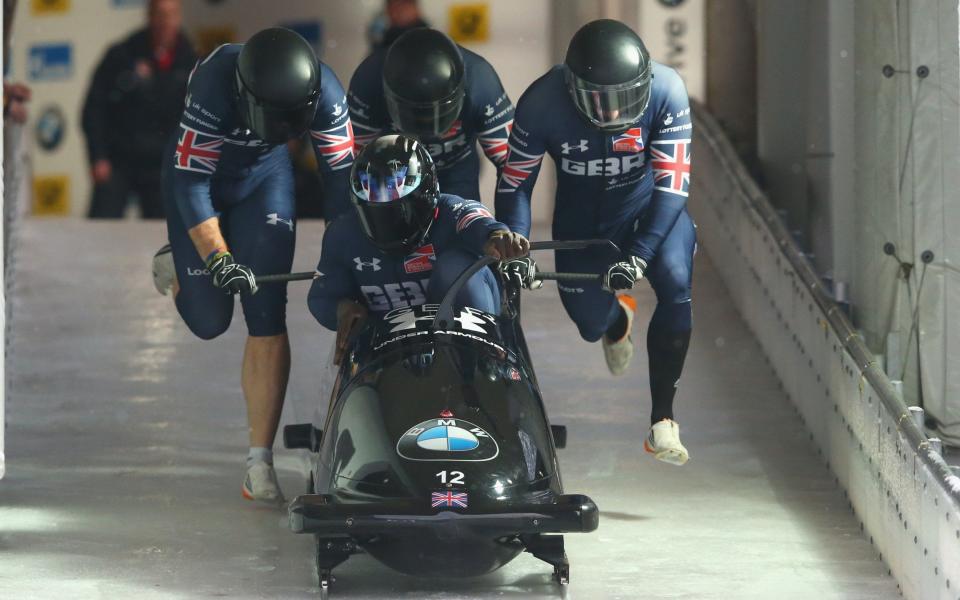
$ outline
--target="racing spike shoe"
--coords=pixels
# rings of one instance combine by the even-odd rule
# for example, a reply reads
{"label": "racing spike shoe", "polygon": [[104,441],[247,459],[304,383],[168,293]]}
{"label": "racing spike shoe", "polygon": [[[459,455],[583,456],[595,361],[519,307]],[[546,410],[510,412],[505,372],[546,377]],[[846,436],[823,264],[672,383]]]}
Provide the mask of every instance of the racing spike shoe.
{"label": "racing spike shoe", "polygon": [[280,489],[275,470],[272,465],[264,461],[254,461],[249,467],[242,488],[242,494],[245,499],[272,505],[280,505],[286,502]]}
{"label": "racing spike shoe", "polygon": [[602,339],[602,344],[606,363],[611,374],[618,376],[624,374],[629,366],[634,350],[631,333],[633,319],[637,306],[635,299],[626,294],[617,295],[617,299],[627,318],[626,332],[619,340],[611,341],[605,334]]}
{"label": "racing spike shoe", "polygon": [[154,255],[152,265],[153,282],[158,292],[163,295],[167,294],[169,290],[173,288],[175,277],[175,268],[170,244],[166,244]]}
{"label": "racing spike shoe", "polygon": [[679,425],[671,419],[664,419],[651,426],[649,433],[644,442],[644,450],[648,453],[653,454],[656,459],[679,466],[685,464],[689,458],[689,454],[687,450],[682,444],[679,437]]}

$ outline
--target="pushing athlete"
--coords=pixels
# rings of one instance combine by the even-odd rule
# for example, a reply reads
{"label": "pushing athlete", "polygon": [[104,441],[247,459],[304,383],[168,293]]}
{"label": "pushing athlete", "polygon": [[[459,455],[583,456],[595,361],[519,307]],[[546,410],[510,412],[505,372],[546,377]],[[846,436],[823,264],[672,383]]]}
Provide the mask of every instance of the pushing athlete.
{"label": "pushing athlete", "polygon": [[686,209],[690,172],[691,115],[686,89],[679,75],[672,69],[653,61],[639,36],[619,21],[599,20],[585,25],[571,38],[564,65],[557,65],[531,85],[518,102],[506,164],[497,183],[496,218],[527,237],[531,221],[530,199],[544,153],[548,153],[557,165],[557,188],[553,227],[554,239],[609,238],[621,248],[620,256],[605,250],[557,253],[556,262],[559,271],[606,273],[601,283],[558,286],[564,307],[586,342],[601,341],[610,373],[620,376],[627,370],[634,351],[630,332],[637,302],[625,292],[645,277],[655,292],[658,302],[649,324],[647,342],[652,403],[651,426],[644,448],[664,462],[681,465],[690,457],[681,442],[672,406],[689,344],[692,326],[691,303],[692,262],[695,249],[695,227]]}
{"label": "pushing athlete", "polygon": [[441,189],[446,193],[480,201],[479,178],[480,162],[476,148],[478,142],[489,161],[500,171],[506,158],[508,137],[513,120],[514,108],[493,68],[484,58],[456,44],[441,32],[424,27],[405,32],[385,50],[377,50],[360,64],[351,79],[348,95],[352,120],[356,129],[356,142],[360,148],[385,133],[401,133],[418,138],[427,148],[435,164]]}
{"label": "pushing athlete", "polygon": [[347,202],[349,171],[353,157],[352,131],[343,89],[332,70],[318,61],[310,45],[295,32],[276,27],[256,33],[246,44],[223,45],[196,66],[190,78],[178,135],[169,145],[161,173],[170,245],[160,250],[154,260],[154,280],[161,294],[172,288],[177,310],[193,334],[208,341],[227,331],[234,312],[234,296],[239,294],[248,332],[240,378],[247,407],[250,447],[242,493],[246,499],[275,503],[284,501],[273,466],[272,448],[283,404],[290,368],[290,350],[286,325],[286,286],[277,284],[257,289],[254,273],[288,273],[293,261],[295,238],[295,205],[292,170],[285,142],[309,131],[323,176],[327,203]]}

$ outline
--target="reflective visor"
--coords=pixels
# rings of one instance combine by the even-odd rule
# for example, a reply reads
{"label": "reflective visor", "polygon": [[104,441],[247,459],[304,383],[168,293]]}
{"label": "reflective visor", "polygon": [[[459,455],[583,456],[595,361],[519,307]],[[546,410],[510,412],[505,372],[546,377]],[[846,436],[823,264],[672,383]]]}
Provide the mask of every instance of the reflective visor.
{"label": "reflective visor", "polygon": [[460,114],[463,107],[464,93],[462,82],[457,89],[446,98],[431,102],[414,102],[403,98],[392,91],[389,86],[384,83],[384,95],[388,111],[391,117],[399,131],[426,139],[436,139],[448,132]]}
{"label": "reflective visor", "polygon": [[357,171],[352,181],[353,192],[359,199],[374,203],[382,203],[398,200],[415,190],[421,184],[421,175],[417,173],[409,173],[408,166],[397,164],[390,173],[386,174],[369,171]]}
{"label": "reflective visor", "polygon": [[647,108],[650,99],[652,76],[649,69],[633,81],[618,85],[600,85],[585,81],[567,70],[567,82],[578,110],[595,126],[604,130],[615,131],[627,129],[641,117]]}

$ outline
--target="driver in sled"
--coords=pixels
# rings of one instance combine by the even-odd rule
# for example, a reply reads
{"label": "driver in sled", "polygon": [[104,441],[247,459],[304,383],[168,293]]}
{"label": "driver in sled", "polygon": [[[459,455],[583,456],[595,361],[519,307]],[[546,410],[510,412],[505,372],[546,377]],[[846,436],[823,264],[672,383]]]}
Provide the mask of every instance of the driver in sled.
{"label": "driver in sled", "polygon": [[[351,198],[356,211],[345,213],[330,224],[324,236],[321,256],[308,299],[310,311],[323,326],[337,332],[334,363],[339,365],[351,332],[372,313],[378,317],[394,309],[439,302],[458,276],[484,253],[502,262],[527,256],[529,241],[495,220],[482,203],[440,192],[434,164],[426,148],[415,139],[404,135],[387,135],[368,144],[354,162],[350,178]],[[492,271],[484,268],[470,279],[456,298],[458,306],[468,306],[493,314],[499,314],[500,297],[498,280]],[[509,262],[507,276],[519,276]]]}

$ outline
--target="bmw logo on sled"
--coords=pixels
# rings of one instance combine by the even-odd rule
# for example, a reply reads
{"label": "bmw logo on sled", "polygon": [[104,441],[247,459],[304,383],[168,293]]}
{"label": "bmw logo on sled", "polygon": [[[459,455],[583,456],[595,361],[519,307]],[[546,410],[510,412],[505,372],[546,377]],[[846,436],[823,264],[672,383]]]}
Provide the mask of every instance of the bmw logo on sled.
{"label": "bmw logo on sled", "polygon": [[[291,530],[316,536],[316,560],[323,595],[328,593],[332,569],[361,550],[395,570],[415,576],[473,576],[495,571],[525,551],[553,566],[555,579],[565,585],[570,575],[562,533],[595,531],[600,514],[594,502],[585,495],[564,493],[555,449],[565,446],[566,428],[549,424],[520,324],[519,289],[503,280],[501,314],[496,316],[453,304],[462,283],[493,260],[484,257],[460,275],[441,304],[399,309],[371,322],[355,336],[330,386],[325,418],[284,428],[285,446],[310,450],[311,468],[307,494],[295,498],[288,508]],[[533,243],[531,249],[582,248],[605,241]],[[545,273],[543,278],[576,279],[578,274]]]}

